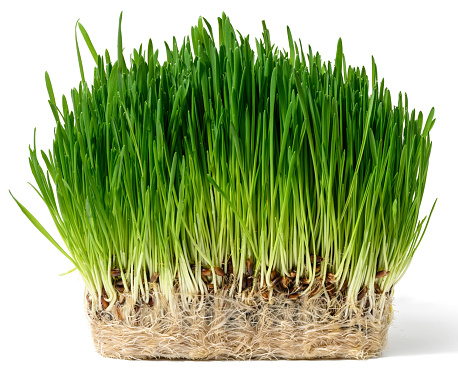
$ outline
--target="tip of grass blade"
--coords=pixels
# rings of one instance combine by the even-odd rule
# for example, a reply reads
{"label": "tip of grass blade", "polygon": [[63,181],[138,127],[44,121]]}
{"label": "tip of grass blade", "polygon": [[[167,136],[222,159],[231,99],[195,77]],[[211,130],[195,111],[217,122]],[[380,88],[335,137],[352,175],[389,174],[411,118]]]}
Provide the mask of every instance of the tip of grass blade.
{"label": "tip of grass blade", "polygon": [[21,210],[35,227],[64,255],[74,264],[74,261],[68,254],[52,237],[35,217],[16,199],[10,190],[9,191],[9,192],[11,196],[17,204]]}
{"label": "tip of grass blade", "polygon": [[87,32],[81,23],[79,21],[77,22],[81,33],[92,56],[96,64],[98,63],[98,56],[93,45],[89,36]]}
{"label": "tip of grass blade", "polygon": [[58,276],[64,276],[69,274],[75,271],[76,270],[78,269],[76,267],[66,272],[58,274],[60,275]]}

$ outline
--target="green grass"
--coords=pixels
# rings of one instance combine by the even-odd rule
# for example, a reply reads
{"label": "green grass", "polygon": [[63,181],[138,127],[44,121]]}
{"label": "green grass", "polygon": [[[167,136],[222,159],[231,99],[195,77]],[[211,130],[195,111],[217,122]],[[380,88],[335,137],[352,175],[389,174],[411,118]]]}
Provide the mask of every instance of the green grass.
{"label": "green grass", "polygon": [[[218,41],[209,23],[202,17],[180,47],[174,38],[170,48],[166,43],[167,59],[161,64],[150,40],[146,49],[135,50],[128,61],[123,57],[120,19],[116,62],[107,53],[98,56],[85,30],[77,24],[96,63],[93,84],[86,83],[77,44],[82,81],[71,93],[69,103],[64,95],[61,105],[56,101],[47,72],[46,77],[50,106],[56,122],[53,150],[38,153],[35,144],[30,149],[30,166],[36,181],[36,190],[48,208],[68,251],[60,247],[25,208],[18,204],[37,228],[75,265],[92,296],[101,296],[104,287],[109,301],[117,294],[109,271],[119,267],[125,288],[147,300],[149,278],[157,272],[163,293],[170,296],[177,277],[182,293],[205,292],[207,288],[201,277],[201,267],[211,268],[216,291],[223,281],[214,271],[231,257],[238,288],[242,287],[247,258],[252,260],[255,276],[261,285],[271,285],[271,271],[284,275],[296,269],[295,284],[302,278],[314,279],[333,272],[338,288],[348,281],[347,296],[353,302],[364,285],[373,294],[375,281],[386,292],[402,277],[424,234],[428,221],[419,217],[431,150],[430,131],[435,122],[433,108],[427,117],[408,109],[407,96],[392,98],[382,79],[379,83],[374,60],[370,80],[365,69],[347,67],[339,39],[334,65],[294,41],[288,27],[289,51],[280,50],[271,43],[269,32],[263,22],[263,36],[253,51],[248,38],[237,33],[224,13],[218,20]],[[390,271],[390,275],[376,280],[376,271]],[[314,254],[323,257],[318,274]]]}

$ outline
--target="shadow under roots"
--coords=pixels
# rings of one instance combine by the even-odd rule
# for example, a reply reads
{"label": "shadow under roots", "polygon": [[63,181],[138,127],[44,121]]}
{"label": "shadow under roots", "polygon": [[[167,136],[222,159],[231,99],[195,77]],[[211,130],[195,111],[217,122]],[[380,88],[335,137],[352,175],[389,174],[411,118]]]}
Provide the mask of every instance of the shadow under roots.
{"label": "shadow under roots", "polygon": [[406,297],[402,297],[394,300],[394,319],[389,330],[388,339],[388,346],[382,356],[387,357],[413,355],[441,354],[458,352],[458,324],[456,319],[458,316],[457,307],[450,304],[425,304],[425,302],[412,301]]}

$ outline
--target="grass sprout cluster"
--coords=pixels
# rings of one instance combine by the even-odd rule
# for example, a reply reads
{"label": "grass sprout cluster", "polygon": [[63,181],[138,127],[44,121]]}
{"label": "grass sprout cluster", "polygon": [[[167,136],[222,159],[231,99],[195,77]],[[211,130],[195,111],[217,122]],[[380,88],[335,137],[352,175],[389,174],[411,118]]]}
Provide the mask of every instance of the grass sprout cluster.
{"label": "grass sprout cluster", "polygon": [[48,73],[46,79],[50,106],[56,122],[52,151],[39,153],[34,142],[30,149],[30,165],[36,184],[36,191],[47,206],[66,247],[61,247],[22,204],[18,205],[40,231],[75,265],[91,295],[113,302],[117,294],[112,270],[117,270],[124,289],[147,301],[152,278],[158,281],[162,293],[169,298],[178,290],[186,294],[208,293],[208,286],[202,278],[203,269],[215,292],[221,288],[231,260],[233,293],[243,290],[246,273],[252,273],[256,282],[249,288],[272,288],[274,275],[290,275],[293,283],[325,281],[331,278],[337,289],[342,289],[349,301],[356,301],[363,288],[372,294],[377,287],[386,292],[402,277],[422,239],[430,217],[419,218],[431,150],[430,131],[434,124],[434,108],[427,116],[408,109],[407,96],[392,97],[383,80],[379,82],[374,59],[370,79],[366,69],[347,66],[339,39],[334,63],[326,62],[309,47],[305,52],[287,28],[289,49],[283,50],[274,45],[264,21],[262,38],[253,42],[234,29],[225,13],[218,20],[217,39],[210,24],[202,17],[180,46],[174,38],[170,46],[166,44],[166,60],[161,63],[150,39],[147,48],[134,49],[128,61],[123,56],[120,16],[116,62],[108,54],[98,55],[83,25],[77,25],[96,63],[92,85],[85,80],[78,43],[77,48],[81,74],[80,86],[71,90],[69,99],[56,100]]}

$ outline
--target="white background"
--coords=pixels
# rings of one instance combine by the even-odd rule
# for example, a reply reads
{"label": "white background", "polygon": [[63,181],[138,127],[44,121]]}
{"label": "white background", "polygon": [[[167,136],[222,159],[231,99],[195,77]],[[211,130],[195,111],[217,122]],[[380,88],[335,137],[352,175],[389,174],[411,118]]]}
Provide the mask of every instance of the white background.
{"label": "white background", "polygon": [[[371,375],[445,373],[449,366],[455,367],[458,353],[458,310],[456,290],[458,255],[457,143],[458,137],[457,111],[458,65],[456,12],[451,1],[416,2],[388,1],[373,2],[333,1],[285,1],[268,2],[232,1],[227,3],[195,1],[101,2],[93,1],[53,2],[37,1],[3,3],[0,13],[0,160],[1,166],[0,211],[1,227],[0,263],[1,305],[0,373],[6,375],[47,374],[109,375],[136,374],[219,375],[317,373],[346,375],[365,372]],[[347,65],[370,67],[371,55],[375,57],[379,73],[394,96],[401,90],[409,95],[409,107],[428,113],[433,105],[436,109],[436,124],[432,132],[433,147],[427,186],[423,203],[423,215],[427,214],[437,196],[438,201],[429,229],[407,273],[395,290],[395,319],[390,330],[388,348],[381,358],[365,361],[223,362],[133,362],[104,359],[95,353],[83,308],[83,283],[76,273],[61,277],[57,275],[71,269],[71,265],[26,219],[8,194],[9,188],[59,241],[45,206],[27,183],[33,181],[28,164],[28,145],[33,142],[33,129],[37,127],[37,143],[40,149],[49,149],[53,137],[54,121],[47,102],[44,72],[49,72],[57,98],[69,92],[80,80],[74,40],[74,24],[79,17],[99,54],[106,48],[116,57],[117,21],[123,9],[123,41],[127,55],[142,42],[145,47],[150,37],[160,50],[160,59],[164,59],[163,40],[170,42],[174,34],[180,42],[202,14],[217,29],[217,18],[224,10],[241,34],[259,38],[262,31],[261,20],[266,19],[273,43],[288,50],[286,26],[290,26],[294,38],[319,51],[326,60],[334,58],[338,38],[342,36]],[[80,42],[87,80],[92,76],[93,62],[80,36]]]}

